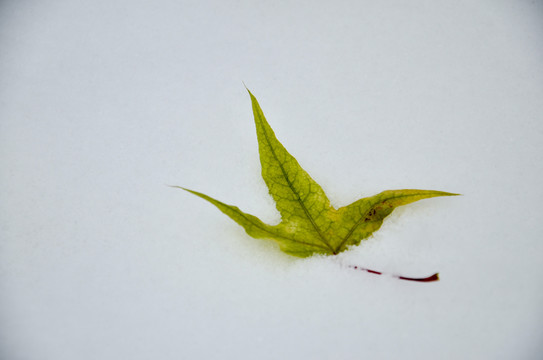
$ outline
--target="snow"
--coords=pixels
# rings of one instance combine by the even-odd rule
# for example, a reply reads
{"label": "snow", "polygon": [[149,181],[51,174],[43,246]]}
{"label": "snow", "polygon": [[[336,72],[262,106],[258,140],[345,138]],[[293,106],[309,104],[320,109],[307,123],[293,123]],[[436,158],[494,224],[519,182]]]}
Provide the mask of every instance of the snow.
{"label": "snow", "polygon": [[[90,2],[3,1],[0,5],[0,198],[0,360],[125,359],[537,359],[543,351],[542,177],[543,173],[543,3],[535,1],[296,1],[154,1],[98,0]],[[261,178],[250,100],[242,81],[254,92],[278,138],[339,206],[386,189],[419,188],[463,193],[461,197],[428,199],[396,210],[372,239],[336,257],[297,259],[281,253],[271,242],[255,240],[209,204],[166,184],[181,185],[201,191],[274,223],[280,220]],[[427,276],[439,270],[441,282],[420,284],[354,271],[348,264],[410,276]]]}

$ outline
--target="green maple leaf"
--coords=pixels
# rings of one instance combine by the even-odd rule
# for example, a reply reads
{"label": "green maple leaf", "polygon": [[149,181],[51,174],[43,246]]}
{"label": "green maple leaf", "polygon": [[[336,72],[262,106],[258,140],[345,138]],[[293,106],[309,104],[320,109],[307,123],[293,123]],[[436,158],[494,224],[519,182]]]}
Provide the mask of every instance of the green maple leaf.
{"label": "green maple leaf", "polygon": [[176,186],[208,201],[244,228],[252,238],[275,240],[279,245],[281,250],[288,254],[299,257],[307,257],[315,254],[336,255],[351,246],[360,244],[361,240],[366,239],[381,226],[383,221],[396,207],[431,197],[459,195],[441,191],[408,189],[384,191],[376,195],[358,200],[347,206],[335,209],[320,186],[315,182],[278,140],[264,116],[257,100],[249,90],[251,99],[257,133],[262,171],[262,176],[275,202],[282,219],[278,225],[267,225],[256,217],[241,211],[238,207],[226,204],[200,192]]}

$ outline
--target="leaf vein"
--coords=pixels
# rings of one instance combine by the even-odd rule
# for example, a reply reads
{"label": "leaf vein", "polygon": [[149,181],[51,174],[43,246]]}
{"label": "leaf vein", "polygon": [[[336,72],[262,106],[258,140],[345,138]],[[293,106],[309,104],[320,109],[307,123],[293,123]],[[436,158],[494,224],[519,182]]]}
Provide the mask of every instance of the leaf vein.
{"label": "leaf vein", "polygon": [[261,127],[266,141],[274,158],[277,162],[284,177],[290,189],[294,194],[298,203],[299,203],[310,222],[315,229],[318,234],[320,238],[319,240],[329,249],[333,252],[335,251],[326,239],[312,217],[307,208],[294,187],[287,175],[282,163],[277,156],[273,147],[270,141],[266,130],[261,119],[258,120],[261,122]]}

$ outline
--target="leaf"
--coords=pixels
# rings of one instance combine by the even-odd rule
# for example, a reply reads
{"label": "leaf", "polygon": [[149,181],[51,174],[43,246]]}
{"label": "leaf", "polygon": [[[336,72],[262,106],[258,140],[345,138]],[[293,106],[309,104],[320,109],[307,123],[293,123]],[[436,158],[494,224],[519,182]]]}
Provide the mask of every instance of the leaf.
{"label": "leaf", "polygon": [[247,233],[254,238],[275,240],[279,245],[281,250],[293,256],[306,257],[316,254],[335,255],[367,238],[375,231],[379,229],[383,221],[396,207],[432,197],[459,195],[447,192],[428,190],[389,190],[370,197],[360,199],[347,206],[336,209],[332,207],[329,200],[323,190],[299,164],[277,139],[272,129],[268,123],[257,100],[248,89],[252,104],[259,147],[259,152],[262,169],[262,176],[281,216],[281,222],[276,225],[265,224],[255,216],[245,213],[235,206],[226,204],[199,192],[176,186],[208,201],[244,228]]}

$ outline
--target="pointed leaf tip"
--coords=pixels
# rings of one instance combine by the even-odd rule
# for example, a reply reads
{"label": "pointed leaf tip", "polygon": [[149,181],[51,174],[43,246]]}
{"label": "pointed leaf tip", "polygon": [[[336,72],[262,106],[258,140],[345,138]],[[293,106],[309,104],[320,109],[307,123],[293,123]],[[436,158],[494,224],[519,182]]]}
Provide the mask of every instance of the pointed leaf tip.
{"label": "pointed leaf tip", "polygon": [[250,90],[243,81],[243,84],[246,90],[249,94],[252,100],[254,99],[255,102],[256,100],[256,99]]}
{"label": "pointed leaf tip", "polygon": [[192,192],[192,190],[179,186],[175,185],[166,185],[169,187],[181,189],[188,192]]}

